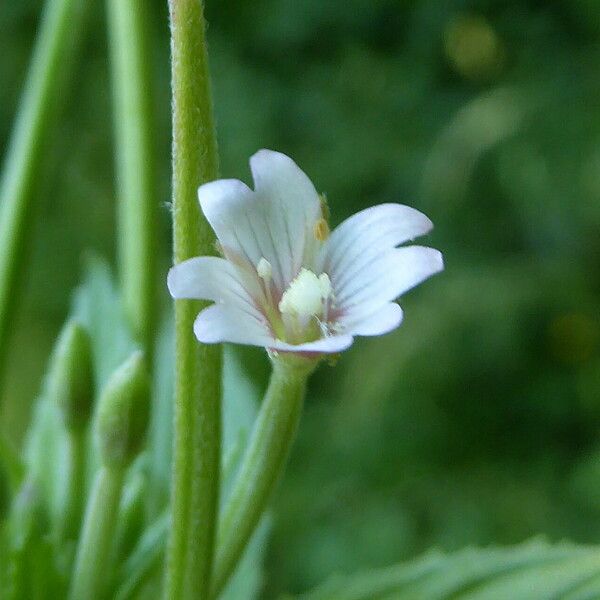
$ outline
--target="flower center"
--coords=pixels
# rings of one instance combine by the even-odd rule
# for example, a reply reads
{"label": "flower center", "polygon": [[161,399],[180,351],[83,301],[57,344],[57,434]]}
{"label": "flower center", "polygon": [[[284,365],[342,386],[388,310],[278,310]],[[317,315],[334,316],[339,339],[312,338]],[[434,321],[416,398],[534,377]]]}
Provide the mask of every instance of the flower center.
{"label": "flower center", "polygon": [[272,266],[263,256],[255,267],[259,277],[263,282],[263,288],[265,299],[262,309],[275,335],[279,339],[296,344],[315,340],[327,334],[329,330],[328,323],[329,311],[334,301],[334,296],[330,280],[326,272],[319,275],[309,269],[303,268],[287,287],[276,304],[271,286],[272,274]]}
{"label": "flower center", "polygon": [[289,315],[304,320],[311,317],[321,317],[324,310],[324,305],[332,295],[332,290],[331,283],[327,274],[322,272],[318,277],[314,272],[307,269],[302,268],[297,276],[290,284],[283,294],[278,306],[282,315]]}

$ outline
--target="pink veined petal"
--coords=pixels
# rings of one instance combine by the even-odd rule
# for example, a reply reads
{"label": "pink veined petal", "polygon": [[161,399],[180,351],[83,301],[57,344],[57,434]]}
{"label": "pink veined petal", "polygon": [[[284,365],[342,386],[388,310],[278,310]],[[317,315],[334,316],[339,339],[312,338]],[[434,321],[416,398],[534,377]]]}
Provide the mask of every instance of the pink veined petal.
{"label": "pink veined petal", "polygon": [[167,279],[168,288],[173,298],[180,299],[196,299],[211,300],[217,302],[229,302],[254,307],[254,303],[251,297],[241,282],[236,268],[229,262],[223,258],[206,256],[192,258],[176,265],[170,269]]}
{"label": "pink veined petal", "polygon": [[338,353],[348,348],[353,342],[353,336],[346,334],[338,334],[322,338],[314,341],[296,345],[287,343],[277,340],[269,346],[270,349],[287,352],[333,353]]}
{"label": "pink veined petal", "polygon": [[229,258],[233,254],[240,256],[254,268],[263,257],[271,264],[273,281],[277,289],[282,293],[301,267],[307,243],[313,240],[313,227],[320,214],[320,203],[317,192],[309,179],[290,158],[280,153],[262,150],[249,159],[256,189],[252,190],[239,180],[217,180],[201,186],[198,191],[199,200],[203,211]]}
{"label": "pink veined petal", "polygon": [[338,322],[342,326],[343,330],[353,335],[366,336],[373,336],[382,335],[391,331],[399,326],[403,319],[403,312],[400,306],[395,303],[387,303],[368,314],[360,314],[360,311],[350,312],[342,317]]}
{"label": "pink veined petal", "polygon": [[269,213],[270,199],[256,194],[241,181],[232,179],[209,182],[198,189],[198,196],[202,210],[215,232],[227,257],[235,261],[241,258],[254,270],[263,256],[271,264],[273,280],[276,286],[283,291],[284,277],[282,266],[282,257],[285,258],[285,253],[280,250],[278,240],[286,241],[282,233],[276,229],[277,221]]}
{"label": "pink veined petal", "polygon": [[312,182],[290,157],[278,152],[262,149],[250,158],[250,165],[255,185],[255,193],[265,205],[265,220],[271,223],[274,241],[279,259],[279,268],[283,276],[282,284],[286,287],[299,271],[310,245],[314,243],[314,225],[321,215],[321,208],[319,196]]}
{"label": "pink veined petal", "polygon": [[337,309],[343,314],[363,303],[381,304],[393,300],[444,268],[442,254],[435,249],[419,246],[410,246],[400,248],[395,248],[382,255],[355,273],[353,278],[344,285],[337,288],[333,280]]}
{"label": "pink veined petal", "polygon": [[273,340],[266,323],[236,306],[218,304],[214,304],[200,312],[194,323],[194,332],[198,340],[207,344],[227,342],[249,345],[268,347]]}
{"label": "pink veined petal", "polygon": [[421,212],[404,205],[388,203],[368,208],[348,218],[333,231],[322,251],[321,262],[321,269],[329,274],[332,280],[336,279],[342,285],[348,277],[378,256],[392,248],[429,232],[433,226],[431,221]]}

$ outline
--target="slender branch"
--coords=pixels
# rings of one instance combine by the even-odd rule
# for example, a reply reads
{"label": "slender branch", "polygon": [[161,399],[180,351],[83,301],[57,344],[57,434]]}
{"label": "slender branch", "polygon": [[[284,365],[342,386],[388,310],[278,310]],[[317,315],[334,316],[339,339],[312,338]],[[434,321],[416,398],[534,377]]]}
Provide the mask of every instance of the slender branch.
{"label": "slender branch", "polygon": [[155,285],[156,193],[153,137],[151,64],[148,39],[147,6],[142,0],[106,0],[109,25],[109,46],[111,55],[116,149],[116,163],[119,203],[119,258],[121,285],[126,313],[137,337],[143,344],[147,354],[150,350],[155,320]]}
{"label": "slender branch", "polygon": [[108,579],[107,574],[108,562],[115,529],[124,476],[124,468],[103,466],[97,476],[90,497],[79,542],[71,587],[69,595],[70,600],[84,600],[102,597],[103,588]]}
{"label": "slender branch", "polygon": [[[185,598],[207,598],[210,584],[218,501],[220,458],[221,380],[221,347],[200,345],[193,336],[193,321],[202,305],[188,300],[178,300],[175,304],[176,339],[175,409],[171,525],[165,595],[170,600]],[[216,178],[218,173],[216,139],[211,103],[203,8],[200,0],[169,0],[171,34],[173,111],[173,189],[174,261],[178,263],[193,256],[214,253],[214,239],[212,231],[200,214],[196,194],[198,186],[202,183]]]}
{"label": "slender branch", "polygon": [[253,432],[229,500],[222,513],[219,524],[212,592],[211,597],[218,596],[237,564],[266,507],[272,492],[285,467],[290,449],[295,437],[302,410],[307,378],[315,366],[315,362],[303,359],[293,360],[275,358],[273,362],[273,370],[266,394],[254,427]]}
{"label": "slender branch", "polygon": [[28,245],[36,182],[42,160],[43,147],[49,135],[58,90],[68,77],[72,63],[73,50],[83,25],[83,9],[87,3],[82,0],[48,0],[41,19],[40,26],[16,120],[6,155],[0,188],[0,371],[4,365],[14,311],[18,303],[17,285]]}

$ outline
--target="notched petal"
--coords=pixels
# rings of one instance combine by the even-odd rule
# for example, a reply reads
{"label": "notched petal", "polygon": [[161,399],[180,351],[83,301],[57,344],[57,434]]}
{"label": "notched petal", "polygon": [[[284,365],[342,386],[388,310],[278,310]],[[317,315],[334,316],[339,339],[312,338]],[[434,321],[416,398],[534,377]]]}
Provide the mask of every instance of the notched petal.
{"label": "notched petal", "polygon": [[168,288],[173,298],[178,299],[197,299],[253,306],[254,303],[250,295],[241,282],[236,268],[227,260],[217,257],[207,257],[192,258],[176,265],[170,269],[167,279]]}

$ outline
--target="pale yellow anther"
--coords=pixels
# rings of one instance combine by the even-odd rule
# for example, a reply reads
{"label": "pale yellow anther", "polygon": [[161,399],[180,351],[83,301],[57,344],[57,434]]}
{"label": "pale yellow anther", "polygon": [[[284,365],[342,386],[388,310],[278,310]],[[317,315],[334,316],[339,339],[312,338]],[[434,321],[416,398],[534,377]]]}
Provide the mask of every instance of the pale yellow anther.
{"label": "pale yellow anther", "polygon": [[321,241],[325,241],[329,236],[330,231],[329,226],[327,222],[324,218],[319,218],[315,223],[313,229],[313,233],[316,240]]}
{"label": "pale yellow anther", "polygon": [[258,275],[262,279],[266,282],[270,282],[272,275],[272,264],[263,257],[262,256],[256,267]]}
{"label": "pale yellow anther", "polygon": [[296,278],[292,281],[287,289],[283,294],[278,306],[281,313],[297,316],[302,318],[321,315],[323,311],[323,302],[331,296],[331,283],[327,274],[323,273],[318,277],[315,273],[307,269],[302,268]]}

